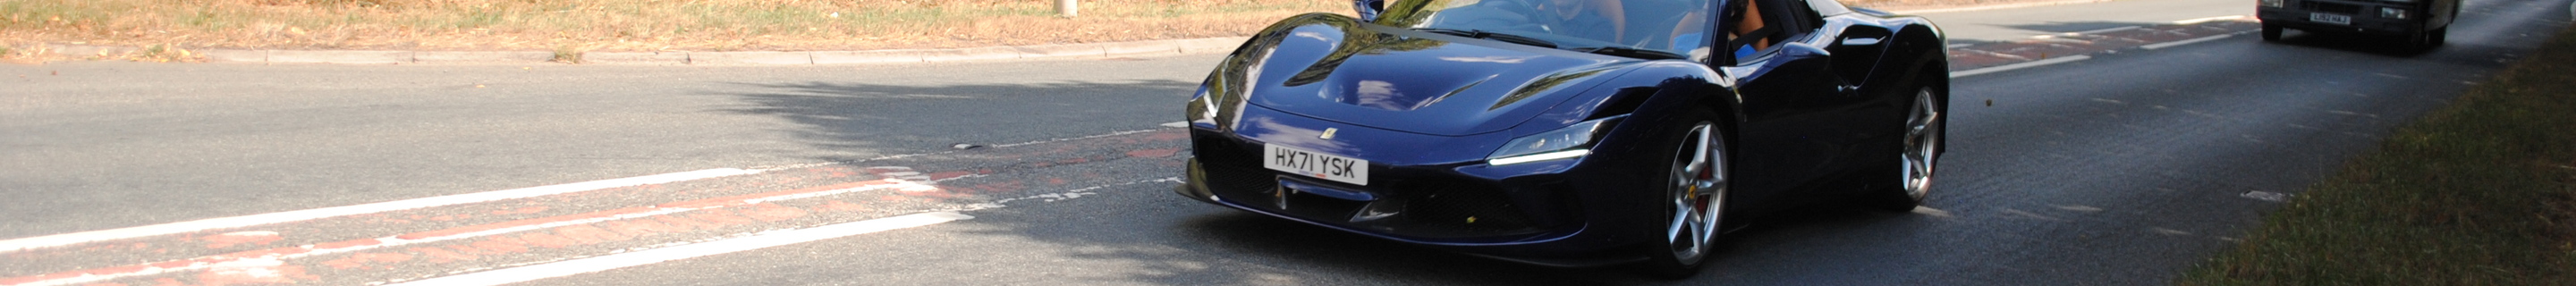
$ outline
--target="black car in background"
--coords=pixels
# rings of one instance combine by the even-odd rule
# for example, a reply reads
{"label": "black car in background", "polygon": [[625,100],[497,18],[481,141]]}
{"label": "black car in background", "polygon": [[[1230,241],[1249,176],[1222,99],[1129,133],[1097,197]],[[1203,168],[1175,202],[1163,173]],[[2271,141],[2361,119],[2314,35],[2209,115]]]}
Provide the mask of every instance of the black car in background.
{"label": "black car in background", "polygon": [[2285,29],[2296,29],[2307,32],[2359,34],[2391,37],[2404,40],[2410,49],[2424,50],[2441,45],[2446,37],[2448,27],[2456,17],[2461,0],[2258,0],[2258,19],[2262,22],[2262,37],[2268,41],[2278,40]]}

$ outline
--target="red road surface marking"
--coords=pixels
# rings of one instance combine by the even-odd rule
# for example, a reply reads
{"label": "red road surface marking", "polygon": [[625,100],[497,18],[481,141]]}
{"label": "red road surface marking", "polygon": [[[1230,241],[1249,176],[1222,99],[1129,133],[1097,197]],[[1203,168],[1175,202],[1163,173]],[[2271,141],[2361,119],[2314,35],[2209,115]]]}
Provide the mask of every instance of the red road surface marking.
{"label": "red road surface marking", "polygon": [[[641,207],[469,226],[384,237],[259,250],[145,264],[78,270],[20,277],[0,278],[0,285],[63,285],[103,281],[111,279],[176,272],[206,270],[199,277],[201,283],[217,285],[240,283],[292,283],[294,279],[314,280],[298,266],[282,266],[282,260],[329,254],[357,252],[380,248],[443,241],[487,237],[496,238],[471,244],[482,250],[517,252],[527,248],[507,244],[519,244],[555,248],[631,239],[637,235],[615,232],[592,224],[623,220],[646,219],[670,223],[669,214],[687,213],[690,218],[722,225],[741,225],[795,218],[807,214],[804,210],[779,206],[767,202],[870,190],[928,187],[885,179],[794,190],[694,200]],[[412,256],[400,254],[401,260],[385,254],[352,255],[358,260],[334,260],[325,264],[337,268],[355,268],[369,261],[408,261]],[[498,242],[500,234],[521,233],[512,240]],[[728,207],[747,207],[741,214],[727,210]],[[465,256],[447,256],[446,261],[458,261]]]}

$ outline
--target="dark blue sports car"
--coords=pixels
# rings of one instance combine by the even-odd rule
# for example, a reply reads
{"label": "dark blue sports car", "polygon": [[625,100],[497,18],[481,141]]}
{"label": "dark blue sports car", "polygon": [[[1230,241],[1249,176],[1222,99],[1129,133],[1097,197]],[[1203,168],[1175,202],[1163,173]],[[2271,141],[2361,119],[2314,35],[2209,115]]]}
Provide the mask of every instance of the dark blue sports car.
{"label": "dark blue sports car", "polygon": [[1696,271],[1730,218],[1776,210],[1818,198],[1854,201],[1893,210],[1913,209],[1928,193],[1941,147],[1948,92],[1944,37],[1928,20],[1844,6],[1832,0],[1400,0],[1389,3],[1359,0],[1360,18],[1318,13],[1288,18],[1258,33],[1216,67],[1186,108],[1195,152],[1179,194],[1218,205],[1398,241],[1541,265],[1582,266],[1640,262],[1655,273],[1684,277]]}

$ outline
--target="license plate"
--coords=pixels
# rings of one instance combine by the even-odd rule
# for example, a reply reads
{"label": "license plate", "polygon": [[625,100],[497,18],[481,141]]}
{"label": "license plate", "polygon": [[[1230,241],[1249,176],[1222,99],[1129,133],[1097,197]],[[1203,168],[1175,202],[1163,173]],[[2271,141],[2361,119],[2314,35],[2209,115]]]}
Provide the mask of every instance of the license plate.
{"label": "license plate", "polygon": [[1368,173],[1368,161],[1335,155],[1269,144],[1265,144],[1264,162],[1268,169],[1304,176],[1358,185],[1367,185]]}
{"label": "license plate", "polygon": [[2310,20],[2314,22],[2335,24],[2340,25],[2349,25],[2351,20],[2351,16],[2323,13],[2311,13]]}

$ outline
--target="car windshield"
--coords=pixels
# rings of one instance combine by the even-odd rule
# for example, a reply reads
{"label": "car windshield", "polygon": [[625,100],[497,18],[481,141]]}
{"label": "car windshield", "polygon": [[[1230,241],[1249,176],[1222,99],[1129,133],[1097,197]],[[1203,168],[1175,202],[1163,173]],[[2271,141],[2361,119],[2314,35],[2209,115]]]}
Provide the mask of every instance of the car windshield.
{"label": "car windshield", "polygon": [[[1643,57],[1688,55],[1692,59],[1703,59],[1710,44],[1707,31],[1713,27],[1710,0],[1408,0],[1392,3],[1375,23],[1379,24],[1493,39],[1507,37],[1520,39],[1497,39],[1510,42],[1635,57]],[[1537,43],[1526,39],[1545,40]]]}

